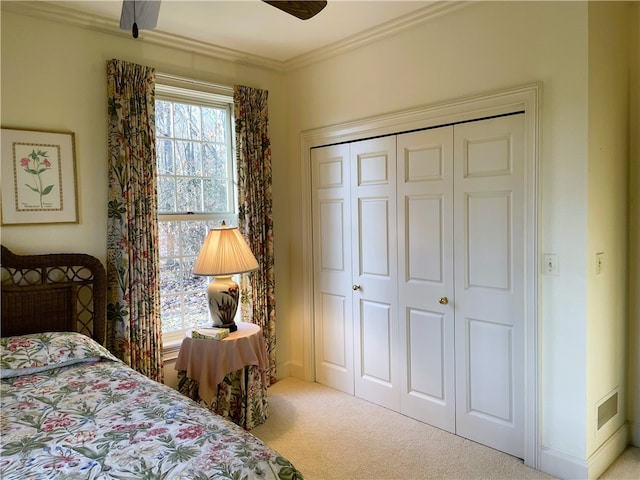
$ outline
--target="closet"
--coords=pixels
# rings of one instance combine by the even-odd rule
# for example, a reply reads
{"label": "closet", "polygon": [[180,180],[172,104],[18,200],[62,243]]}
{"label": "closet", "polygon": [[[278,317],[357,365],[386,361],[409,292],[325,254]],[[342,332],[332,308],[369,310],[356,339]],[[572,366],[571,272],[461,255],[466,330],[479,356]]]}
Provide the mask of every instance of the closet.
{"label": "closet", "polygon": [[521,458],[524,451],[526,233],[524,113],[519,113],[311,149],[313,257],[313,299],[315,371],[316,381]]}

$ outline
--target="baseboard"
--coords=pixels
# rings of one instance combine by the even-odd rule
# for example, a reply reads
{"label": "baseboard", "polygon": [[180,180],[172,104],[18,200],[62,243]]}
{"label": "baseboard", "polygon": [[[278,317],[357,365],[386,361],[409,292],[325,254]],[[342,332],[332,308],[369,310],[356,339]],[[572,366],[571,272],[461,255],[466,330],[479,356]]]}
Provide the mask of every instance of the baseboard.
{"label": "baseboard", "polygon": [[539,470],[564,480],[583,480],[588,478],[588,466],[586,461],[580,459],[542,446],[540,454]]}
{"label": "baseboard", "polygon": [[599,478],[606,470],[618,457],[625,449],[628,444],[628,425],[625,423],[602,444],[587,461],[588,465],[589,478]]}
{"label": "baseboard", "polygon": [[640,423],[636,422],[629,422],[630,441],[629,443],[637,447],[640,447]]}
{"label": "baseboard", "polygon": [[621,427],[598,448],[590,458],[586,461],[545,447],[541,448],[539,469],[544,472],[564,480],[579,480],[596,479],[600,477],[606,470],[625,449],[628,443],[627,425],[626,424]]}
{"label": "baseboard", "polygon": [[[288,374],[287,376],[292,376],[299,379],[305,379],[305,370],[303,365],[299,363],[287,362],[286,365],[286,370]],[[280,375],[277,376],[280,378]],[[284,374],[283,376],[282,378],[284,378]]]}
{"label": "baseboard", "polygon": [[276,378],[279,380],[292,376],[291,369],[291,362],[283,362],[277,364],[276,374]]}

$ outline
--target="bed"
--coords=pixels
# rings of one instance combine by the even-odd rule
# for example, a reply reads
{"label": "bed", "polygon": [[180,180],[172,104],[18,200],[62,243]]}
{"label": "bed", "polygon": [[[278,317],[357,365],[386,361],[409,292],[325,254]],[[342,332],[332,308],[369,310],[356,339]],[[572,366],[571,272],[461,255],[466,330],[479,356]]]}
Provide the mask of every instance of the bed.
{"label": "bed", "polygon": [[301,475],[290,462],[247,431],[202,407],[173,389],[151,380],[135,371],[116,358],[104,347],[106,312],[104,267],[96,258],[83,254],[16,255],[2,245],[1,271],[2,279],[2,336],[0,340],[1,396],[0,436],[0,479],[197,479],[215,478],[248,479],[256,478],[301,479]]}

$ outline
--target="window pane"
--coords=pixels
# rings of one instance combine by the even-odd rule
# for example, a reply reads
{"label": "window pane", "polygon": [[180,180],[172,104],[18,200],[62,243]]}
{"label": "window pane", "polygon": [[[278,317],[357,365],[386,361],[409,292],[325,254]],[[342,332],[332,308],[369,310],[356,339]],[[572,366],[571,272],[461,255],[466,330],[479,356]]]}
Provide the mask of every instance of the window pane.
{"label": "window pane", "polygon": [[159,255],[161,258],[178,256],[179,252],[179,222],[173,222],[161,221],[158,223],[159,233]]}
{"label": "window pane", "polygon": [[203,157],[204,171],[208,177],[222,178],[226,179],[228,175],[227,168],[227,149],[225,144],[214,144],[206,143],[202,145],[203,149]]}
{"label": "window pane", "polygon": [[203,212],[202,197],[202,179],[186,178],[179,178],[176,180],[177,202],[177,211],[182,212]]}
{"label": "window pane", "polygon": [[160,260],[160,286],[162,294],[180,293],[182,289],[181,278],[181,266],[180,261],[174,258]]}
{"label": "window pane", "polygon": [[182,296],[178,295],[168,295],[163,293],[161,297],[161,303],[162,329],[163,333],[178,330],[183,328],[182,321]]}
{"label": "window pane", "polygon": [[193,274],[193,268],[197,257],[186,257],[183,262],[183,266],[182,289],[185,291],[194,291],[206,289],[207,285],[207,277],[199,276]]}
{"label": "window pane", "polygon": [[197,257],[203,242],[208,232],[206,222],[202,221],[197,221],[191,222],[185,221],[181,223],[181,231],[182,229],[181,242],[182,254]]}
{"label": "window pane", "polygon": [[174,135],[176,138],[187,139],[193,139],[198,140],[201,138],[200,129],[200,107],[192,105],[182,104],[175,103],[174,106]]}
{"label": "window pane", "polygon": [[226,189],[227,182],[223,180],[208,179],[203,181],[204,197],[204,211],[211,212],[226,212],[231,211],[228,204],[228,197]]}
{"label": "window pane", "polygon": [[195,142],[177,141],[175,142],[176,160],[176,174],[179,175],[201,176],[203,174],[202,165],[202,159],[201,144]]}
{"label": "window pane", "polygon": [[171,177],[160,176],[158,179],[158,208],[159,212],[176,213],[176,189],[175,178]]}
{"label": "window pane", "polygon": [[175,174],[173,144],[173,140],[161,139],[157,139],[156,144],[156,150],[158,173],[159,175],[170,174]]}
{"label": "window pane", "polygon": [[219,142],[226,142],[227,136],[226,126],[227,124],[227,111],[223,109],[211,108],[206,108],[202,108],[203,134],[202,138],[204,141]]}
{"label": "window pane", "polygon": [[172,103],[170,102],[158,100],[155,105],[156,129],[156,137],[168,137],[172,136],[171,119],[171,113]]}
{"label": "window pane", "polygon": [[206,326],[211,326],[210,316],[208,308],[208,303],[206,291],[201,292],[185,297],[184,315],[185,319],[185,327]]}

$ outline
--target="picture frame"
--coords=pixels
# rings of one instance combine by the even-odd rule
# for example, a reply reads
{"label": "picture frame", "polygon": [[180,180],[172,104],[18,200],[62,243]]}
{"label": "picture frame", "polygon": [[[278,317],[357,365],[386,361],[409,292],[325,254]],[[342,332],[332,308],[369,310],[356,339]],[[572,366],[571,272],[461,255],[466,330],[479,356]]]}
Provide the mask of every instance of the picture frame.
{"label": "picture frame", "polygon": [[47,224],[52,223],[78,223],[75,151],[75,137],[73,132],[42,131],[10,128],[2,127],[0,133],[1,173],[1,225]]}

